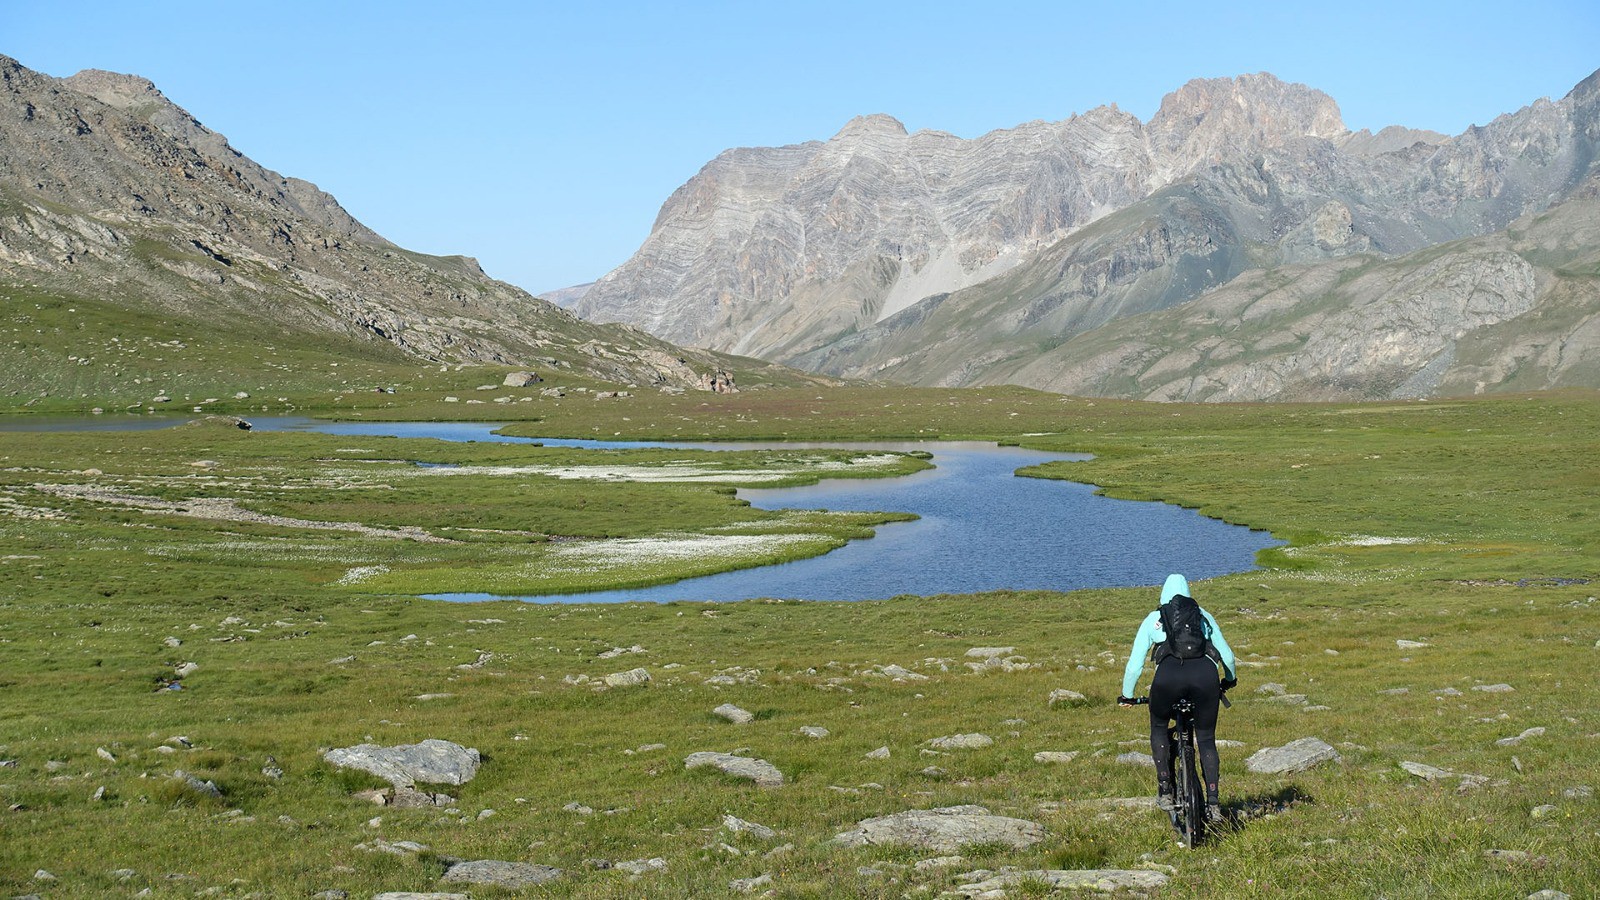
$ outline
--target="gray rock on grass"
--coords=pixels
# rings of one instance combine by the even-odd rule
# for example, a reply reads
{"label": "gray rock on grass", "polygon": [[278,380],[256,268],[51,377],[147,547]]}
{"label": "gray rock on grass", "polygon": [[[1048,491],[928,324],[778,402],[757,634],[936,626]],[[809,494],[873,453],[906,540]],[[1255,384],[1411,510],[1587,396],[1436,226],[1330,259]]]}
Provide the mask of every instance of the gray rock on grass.
{"label": "gray rock on grass", "polygon": [[496,860],[479,860],[454,863],[448,868],[440,880],[444,882],[491,885],[514,890],[543,884],[556,879],[562,875],[562,869],[544,865]]}
{"label": "gray rock on grass", "polygon": [[1398,767],[1410,774],[1428,781],[1435,781],[1453,777],[1455,774],[1440,768],[1425,764],[1411,761],[1401,761]]}
{"label": "gray rock on grass", "polygon": [[1155,768],[1155,762],[1151,754],[1135,751],[1130,751],[1118,755],[1115,759],[1116,762],[1128,765],[1135,765],[1150,768]]}
{"label": "gray rock on grass", "polygon": [[609,674],[604,677],[604,682],[607,686],[616,687],[642,686],[651,682],[652,678],[645,668],[639,667],[627,671]]}
{"label": "gray rock on grass", "polygon": [[960,734],[938,737],[927,742],[932,749],[941,750],[974,749],[986,748],[993,745],[993,739],[986,735],[979,733]]}
{"label": "gray rock on grass", "polygon": [[878,845],[912,846],[952,854],[970,845],[1002,844],[1015,849],[1022,849],[1042,841],[1045,836],[1045,828],[1036,822],[995,815],[982,806],[965,805],[925,810],[915,810],[861,820],[855,829],[837,835],[833,841],[847,847]]}
{"label": "gray rock on grass", "polygon": [[373,895],[373,900],[471,900],[470,895],[462,893],[440,892],[415,892],[401,891],[399,892],[385,892]]}
{"label": "gray rock on grass", "polygon": [[685,769],[693,769],[704,767],[713,767],[728,775],[749,780],[761,787],[778,787],[784,783],[784,776],[775,766],[766,760],[737,756],[732,754],[702,751],[690,754],[685,760]]}
{"label": "gray rock on grass", "polygon": [[657,857],[655,858],[620,861],[613,864],[612,868],[635,877],[665,871],[669,865],[664,858]]}
{"label": "gray rock on grass", "polygon": [[324,753],[324,759],[335,766],[365,771],[389,782],[397,787],[412,787],[417,783],[461,785],[475,778],[481,759],[478,750],[440,739],[427,739],[416,744],[385,747],[369,744],[363,744],[348,748],[337,748]]}
{"label": "gray rock on grass", "polygon": [[1515,746],[1530,738],[1542,736],[1546,730],[1545,728],[1536,726],[1525,730],[1518,735],[1504,738],[1495,741],[1495,746],[1502,747]]}
{"label": "gray rock on grass", "polygon": [[711,711],[716,715],[735,725],[744,725],[755,721],[756,715],[733,704],[722,704]]}
{"label": "gray rock on grass", "polygon": [[1072,761],[1079,755],[1079,751],[1041,751],[1035,753],[1033,758],[1036,763],[1047,764],[1068,763]]}
{"label": "gray rock on grass", "polygon": [[1088,702],[1086,695],[1069,689],[1055,689],[1048,696],[1047,706],[1052,708],[1064,704],[1083,704]]}
{"label": "gray rock on grass", "polygon": [[757,877],[730,880],[729,885],[730,889],[740,893],[752,893],[758,889],[771,885],[773,881],[771,874],[763,874]]}
{"label": "gray rock on grass", "polygon": [[809,738],[818,739],[828,737],[830,733],[827,728],[819,726],[803,726],[798,729],[798,733]]}
{"label": "gray rock on grass", "polygon": [[994,893],[1024,884],[1044,884],[1055,890],[1112,892],[1121,890],[1142,891],[1163,887],[1170,878],[1167,874],[1153,870],[1127,869],[1098,869],[1094,870],[1034,870],[1015,872],[1003,872],[978,882],[955,887],[954,893],[967,898],[998,896]]}
{"label": "gray rock on grass", "polygon": [[1281,747],[1263,748],[1250,756],[1245,762],[1248,771],[1258,774],[1294,774],[1327,762],[1341,760],[1340,754],[1330,745],[1318,738],[1304,737]]}
{"label": "gray rock on grass", "polygon": [[724,815],[722,821],[722,828],[735,834],[747,835],[762,840],[774,840],[777,836],[777,832],[770,827],[747,821],[731,815]]}

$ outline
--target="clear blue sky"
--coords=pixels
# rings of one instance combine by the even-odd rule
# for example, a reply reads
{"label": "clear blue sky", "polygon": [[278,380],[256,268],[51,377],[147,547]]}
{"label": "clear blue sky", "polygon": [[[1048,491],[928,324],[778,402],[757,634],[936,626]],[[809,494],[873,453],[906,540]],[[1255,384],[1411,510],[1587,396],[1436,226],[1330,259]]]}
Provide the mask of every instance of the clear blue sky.
{"label": "clear blue sky", "polygon": [[1353,129],[1399,124],[1454,134],[1543,97],[1558,98],[1600,66],[1600,4],[1592,0],[1504,2],[1346,2],[1305,10],[1297,3],[1037,2],[740,2],[714,3],[308,2],[173,4],[55,0],[0,0],[0,51],[51,76],[98,68],[148,76],[172,99],[264,166],[318,183],[373,229],[411,250],[476,255],[490,274],[537,292],[593,279],[626,260],[646,236],[662,201],[724,148],[826,139],[854,115],[884,111],[908,124],[972,137],[1034,119],[1057,120],[1111,102],[1147,120],[1165,94],[1190,79],[1264,71],[1329,92]]}

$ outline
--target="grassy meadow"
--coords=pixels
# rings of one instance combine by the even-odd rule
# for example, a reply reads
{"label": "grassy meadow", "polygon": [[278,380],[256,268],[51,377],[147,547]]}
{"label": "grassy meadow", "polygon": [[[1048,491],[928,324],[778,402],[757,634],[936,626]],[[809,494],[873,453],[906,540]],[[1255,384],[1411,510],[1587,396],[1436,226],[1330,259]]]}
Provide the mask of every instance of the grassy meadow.
{"label": "grassy meadow", "polygon": [[[482,419],[522,435],[695,439],[983,438],[1096,456],[1021,473],[1090,481],[1112,496],[1177,503],[1290,541],[1260,555],[1260,569],[1193,585],[1241,657],[1240,687],[1219,728],[1230,829],[1204,849],[1184,851],[1159,812],[1096,802],[1153,794],[1150,771],[1115,758],[1147,747],[1144,713],[1114,707],[1129,642],[1155,588],[901,598],[856,603],[446,604],[413,598],[416,591],[627,586],[826,551],[895,516],[755,511],[732,496],[736,486],[906,474],[927,464],[916,456],[823,451],[603,451],[244,431],[218,425],[123,433],[0,434],[0,893],[49,897],[308,897],[318,892],[459,891],[490,898],[511,892],[439,883],[448,858],[517,860],[562,867],[563,878],[523,894],[556,897],[742,897],[729,882],[770,873],[775,897],[941,897],[979,869],[1154,868],[1171,876],[1154,897],[1523,897],[1545,888],[1591,897],[1600,885],[1600,592],[1595,502],[1600,490],[1600,395],[1585,393],[1341,406],[1178,406],[1069,398],[1021,389],[778,388],[729,394],[540,397],[538,390],[463,393],[501,373],[471,370],[419,376],[397,395],[275,384],[295,409],[362,419]],[[485,764],[448,809],[383,809],[350,796],[379,782],[323,763],[326,748],[442,738],[480,749]],[[837,848],[830,839],[867,816],[969,803],[1045,825],[1047,840],[1024,851],[973,845],[946,867],[916,868],[932,851]],[[1336,746],[1342,760],[1283,777],[1247,773],[1248,754],[1310,735]],[[743,751],[776,764],[788,783],[766,790],[682,763],[700,750]],[[702,540],[709,551],[573,566],[566,548]],[[1013,646],[1028,668],[972,672],[969,648]],[[993,747],[931,755],[930,738],[977,731],[996,739]],[[778,830],[771,841],[721,830],[728,814]],[[666,870],[635,877],[596,862],[659,858]],[[603,689],[603,676],[640,666],[650,684]],[[378,839],[426,844],[413,856],[357,849]],[[220,799],[183,789],[173,770],[216,782]],[[220,385],[207,411],[252,412]],[[757,714],[736,726],[710,713],[727,702]],[[1418,762],[1452,773],[1429,781],[1399,767]],[[1078,752],[1068,763],[1035,763],[1039,751]],[[1048,704],[1056,689],[1081,692],[1086,702]],[[1025,881],[1010,896],[1048,896],[1049,888]],[[1275,700],[1266,683],[1305,701]]]}

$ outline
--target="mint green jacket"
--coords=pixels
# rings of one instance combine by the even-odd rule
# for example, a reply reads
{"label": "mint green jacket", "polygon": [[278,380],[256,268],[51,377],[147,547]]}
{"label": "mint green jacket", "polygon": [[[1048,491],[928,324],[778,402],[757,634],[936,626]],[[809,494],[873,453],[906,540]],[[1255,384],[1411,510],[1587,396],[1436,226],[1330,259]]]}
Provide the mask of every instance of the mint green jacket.
{"label": "mint green jacket", "polygon": [[[1142,622],[1136,634],[1124,673],[1121,697],[1133,697],[1152,646],[1165,641],[1166,636],[1161,626],[1159,611],[1152,611]],[[1221,658],[1228,679],[1236,679],[1235,655],[1224,638],[1221,628],[1212,615],[1202,607],[1201,612],[1211,630],[1210,639]],[[1186,578],[1179,574],[1171,574],[1166,580],[1160,598],[1160,605],[1166,605],[1172,597],[1182,594],[1191,596]]]}

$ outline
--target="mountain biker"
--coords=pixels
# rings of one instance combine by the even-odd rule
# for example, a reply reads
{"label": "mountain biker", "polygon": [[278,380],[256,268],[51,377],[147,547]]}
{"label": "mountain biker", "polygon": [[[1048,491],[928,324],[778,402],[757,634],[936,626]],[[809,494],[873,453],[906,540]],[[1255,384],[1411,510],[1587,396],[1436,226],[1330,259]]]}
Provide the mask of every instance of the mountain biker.
{"label": "mountain biker", "polygon": [[[1216,727],[1221,694],[1236,685],[1235,657],[1214,617],[1202,607],[1199,611],[1207,627],[1205,655],[1198,659],[1180,659],[1164,629],[1162,610],[1151,611],[1137,630],[1125,669],[1119,706],[1129,707],[1144,667],[1146,655],[1153,650],[1156,667],[1149,693],[1151,724],[1151,747],[1158,777],[1158,805],[1169,812],[1174,806],[1175,793],[1173,768],[1174,740],[1170,726],[1175,700],[1186,697],[1194,704],[1194,725],[1206,793],[1207,817],[1214,822],[1220,820],[1218,784],[1219,758],[1216,746]],[[1167,578],[1160,597],[1161,607],[1167,607],[1176,596],[1191,597],[1186,577],[1174,573]],[[1221,663],[1225,677],[1219,684],[1216,664]]]}

